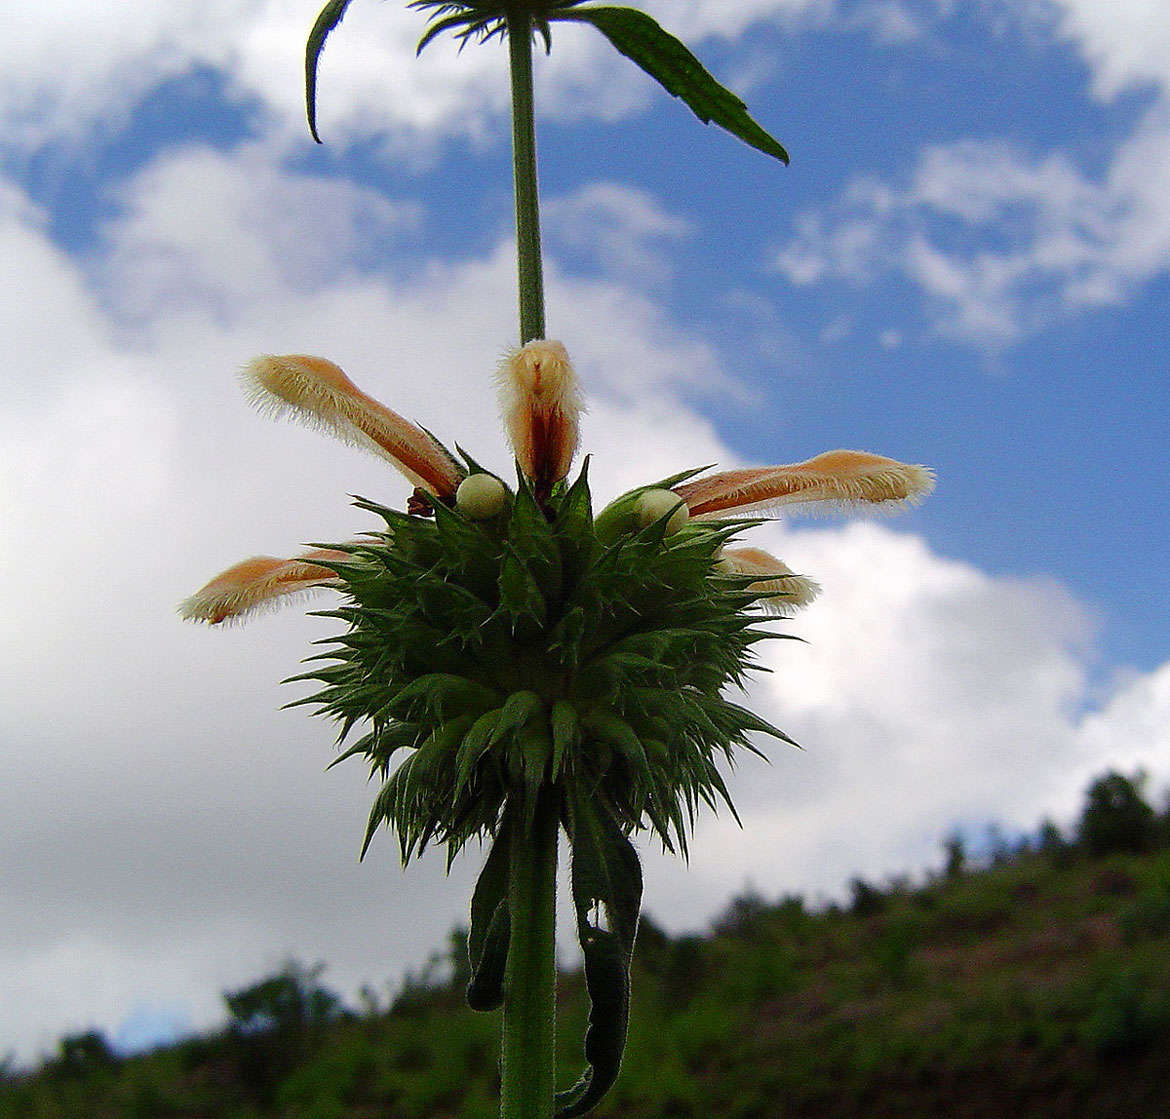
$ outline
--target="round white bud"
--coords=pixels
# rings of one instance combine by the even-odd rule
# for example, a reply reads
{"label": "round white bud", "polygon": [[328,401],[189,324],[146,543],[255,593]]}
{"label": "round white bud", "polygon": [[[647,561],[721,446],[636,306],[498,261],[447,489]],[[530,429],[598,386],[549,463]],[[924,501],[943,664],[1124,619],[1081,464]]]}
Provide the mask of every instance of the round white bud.
{"label": "round white bud", "polygon": [[507,499],[507,489],[498,478],[488,474],[480,473],[469,475],[459,485],[456,492],[456,508],[463,514],[473,520],[484,520],[498,515],[505,507]]}
{"label": "round white bud", "polygon": [[688,507],[678,495],[669,490],[661,489],[649,489],[639,495],[636,505],[636,516],[639,528],[645,528],[653,524],[673,511],[666,524],[666,536],[676,534],[688,521],[690,516]]}

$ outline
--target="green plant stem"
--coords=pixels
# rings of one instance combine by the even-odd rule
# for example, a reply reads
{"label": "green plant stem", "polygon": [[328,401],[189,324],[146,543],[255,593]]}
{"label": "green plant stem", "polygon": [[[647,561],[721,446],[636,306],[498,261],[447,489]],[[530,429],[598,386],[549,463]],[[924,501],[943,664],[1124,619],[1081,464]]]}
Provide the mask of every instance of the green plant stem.
{"label": "green plant stem", "polygon": [[[520,811],[513,814],[508,896],[511,928],[506,971],[503,1013],[501,1119],[553,1119],[555,1086],[555,1009],[556,987],[555,927],[556,876],[559,814],[556,798],[548,789],[539,798],[531,825]],[[507,17],[513,113],[513,160],[518,259],[520,344],[545,337],[545,322],[534,117],[531,16],[514,12]]]}
{"label": "green plant stem", "polygon": [[514,181],[519,275],[519,299],[521,344],[545,337],[545,319],[535,139],[532,58],[532,19],[527,13],[514,13],[507,16],[512,96]]}
{"label": "green plant stem", "polygon": [[556,988],[555,921],[556,876],[559,815],[556,796],[548,789],[540,795],[532,823],[528,825],[522,812],[514,812],[508,899],[511,918],[511,935],[506,968],[503,1020],[501,1119],[552,1119],[555,1089],[555,996]]}

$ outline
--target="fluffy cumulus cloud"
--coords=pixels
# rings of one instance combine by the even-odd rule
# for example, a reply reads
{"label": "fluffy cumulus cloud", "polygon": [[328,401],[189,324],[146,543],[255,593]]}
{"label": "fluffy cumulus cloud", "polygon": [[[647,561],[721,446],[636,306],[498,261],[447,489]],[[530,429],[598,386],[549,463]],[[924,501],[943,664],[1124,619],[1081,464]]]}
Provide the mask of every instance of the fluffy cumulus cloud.
{"label": "fluffy cumulus cloud", "polygon": [[668,212],[647,192],[624,184],[609,182],[594,182],[564,197],[549,200],[544,206],[543,215],[545,230],[564,247],[591,258],[603,273],[621,276],[631,282],[663,279],[670,273],[671,264],[667,255],[661,251],[664,243],[681,242],[692,232],[692,224],[682,217]]}
{"label": "fluffy cumulus cloud", "polygon": [[1044,0],[1053,13],[1060,33],[1078,46],[1092,68],[1094,88],[1099,96],[1109,99],[1122,92],[1145,86],[1153,86],[1165,92],[1170,90],[1170,25],[1165,6],[1158,0],[1116,0],[1108,5],[1091,0]]}
{"label": "fluffy cumulus cloud", "polygon": [[1163,46],[1170,38],[1170,8],[1147,0],[1104,6],[1076,0],[1056,0],[1012,11],[1013,19],[1041,10],[1047,30],[1073,42],[1092,69],[1094,92],[1105,99],[1135,88],[1154,95],[1134,129],[1117,146],[1107,167],[1099,173],[1086,172],[1060,150],[1037,154],[998,140],[966,140],[925,148],[907,179],[897,182],[858,178],[832,202],[798,216],[794,232],[774,256],[775,267],[794,283],[805,285],[834,280],[863,286],[893,275],[917,287],[925,297],[929,318],[937,332],[983,346],[1000,347],[1086,308],[1121,303],[1143,284],[1170,271],[1170,54]]}
{"label": "fluffy cumulus cloud", "polygon": [[1170,268],[1170,212],[1164,200],[1170,185],[1170,148],[1160,115],[1130,140],[1103,181],[1094,181],[1059,153],[1035,158],[1003,142],[967,141],[926,149],[907,184],[893,186],[870,179],[855,181],[834,204],[798,218],[795,237],[776,255],[776,266],[794,283],[810,284],[833,279],[864,285],[893,273],[918,286],[927,298],[939,332],[982,344],[1005,344],[1080,308],[1120,302],[1139,284]]}
{"label": "fluffy cumulus cloud", "polygon": [[[192,147],[172,152],[140,172],[84,271],[51,242],[44,217],[13,187],[0,190],[0,283],[16,297],[4,307],[8,390],[0,426],[1,563],[9,574],[0,590],[0,850],[6,877],[0,908],[0,1027],[27,1059],[66,1030],[170,1017],[201,1028],[217,1021],[219,991],[252,979],[290,954],[330,961],[329,980],[348,994],[420,964],[465,911],[475,857],[462,861],[449,881],[435,858],[401,875],[386,837],[361,867],[355,857],[370,793],[357,766],[324,774],[331,733],[297,711],[277,711],[290,692],[277,684],[329,624],[294,610],[227,632],[182,627],[173,604],[218,569],[252,552],[285,553],[310,540],[345,538],[368,524],[344,499],[354,492],[401,502],[407,487],[382,464],[302,429],[271,424],[243,404],[232,371],[257,351],[317,351],[338,360],[364,388],[491,462],[507,461],[490,405],[490,370],[512,332],[512,248],[507,242],[458,263],[396,259],[396,240],[415,210],[285,170],[253,148],[225,154]],[[672,926],[700,926],[749,878],[762,890],[838,890],[846,876],[922,865],[957,816],[1031,825],[1041,812],[1071,814],[1083,778],[1105,764],[1160,766],[1168,714],[1167,670],[1131,681],[1113,701],[1083,716],[1090,625],[1084,608],[1056,586],[991,576],[938,555],[916,534],[863,525],[759,530],[758,541],[824,583],[824,599],[791,627],[812,643],[777,642],[752,700],[806,745],[804,753],[773,746],[771,767],[749,759],[733,780],[746,829],[722,819],[702,823],[691,870],[648,852],[649,908]],[[686,402],[723,375],[711,348],[668,320],[644,293],[612,280],[579,278],[550,262],[550,310],[591,392],[585,436],[600,496],[695,463],[730,460],[711,425]],[[355,227],[375,231],[384,268],[318,268],[322,246],[297,238],[324,200],[335,219],[331,243],[357,246]],[[608,212],[606,187],[567,200],[561,214],[572,228]],[[649,196],[641,209],[647,245],[682,228]],[[258,215],[251,183],[281,203]]]}

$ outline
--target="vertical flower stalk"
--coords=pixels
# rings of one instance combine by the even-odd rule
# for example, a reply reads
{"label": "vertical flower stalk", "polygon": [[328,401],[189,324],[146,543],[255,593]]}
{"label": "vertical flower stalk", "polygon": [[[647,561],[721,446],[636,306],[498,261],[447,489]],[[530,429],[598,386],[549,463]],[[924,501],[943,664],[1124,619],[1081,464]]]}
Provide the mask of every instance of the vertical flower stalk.
{"label": "vertical flower stalk", "polygon": [[545,790],[530,822],[520,812],[514,815],[507,901],[512,920],[504,989],[501,1073],[501,1119],[552,1119],[555,1093],[556,923],[556,875],[560,813],[559,796],[552,790]]}
{"label": "vertical flower stalk", "polygon": [[[555,943],[556,873],[560,810],[547,792],[534,819],[528,823],[517,813],[511,846],[508,898],[512,927],[504,990],[501,1075],[501,1119],[553,1119],[555,1082],[556,964]],[[536,155],[532,47],[532,19],[530,13],[510,10],[505,20],[509,49],[512,104],[514,187],[517,244],[520,341],[522,348],[546,336]],[[529,472],[548,473],[541,468],[550,457],[548,448],[531,444],[547,442],[544,424],[539,432],[530,430],[527,442],[532,452]],[[563,471],[555,478],[535,477],[537,502],[544,503],[553,480],[563,476]],[[519,354],[510,365],[530,367]],[[536,365],[535,388],[541,387],[541,367]]]}
{"label": "vertical flower stalk", "polygon": [[532,16],[526,12],[512,11],[507,15],[506,28],[509,47],[512,102],[514,183],[518,260],[520,335],[521,344],[546,337],[536,156],[532,50]]}

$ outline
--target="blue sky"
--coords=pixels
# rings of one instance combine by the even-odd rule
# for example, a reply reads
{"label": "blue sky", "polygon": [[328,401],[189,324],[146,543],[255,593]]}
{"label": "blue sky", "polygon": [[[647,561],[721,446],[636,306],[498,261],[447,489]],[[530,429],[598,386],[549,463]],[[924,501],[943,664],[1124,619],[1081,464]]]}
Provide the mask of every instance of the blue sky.
{"label": "blue sky", "polygon": [[[855,871],[877,876],[927,865],[949,827],[1072,818],[1087,777],[1111,765],[1149,768],[1156,788],[1170,782],[1166,444],[1170,212],[1170,16],[1151,0],[1120,0],[1105,16],[1091,0],[971,3],[803,0],[665,1],[645,6],[679,33],[793,153],[786,169],[700,123],[584,29],[556,29],[552,57],[537,62],[551,333],[567,343],[592,401],[586,436],[603,493],[703,462],[791,462],[843,445],[933,465],[939,490],[922,508],[893,521],[779,523],[763,543],[826,586],[822,599],[790,626],[811,644],[787,649],[754,700],[808,748],[737,778],[747,828],[705,823],[690,872],[647,849],[648,909],[673,928],[700,927],[740,887],[832,893]],[[505,70],[498,46],[411,54],[420,19],[396,1],[357,0],[327,48],[320,81],[321,148],[309,142],[300,115],[299,52],[315,11],[301,0],[228,0],[123,20],[118,2],[57,3],[18,16],[16,62],[0,82],[0,316],[11,350],[0,419],[0,510],[5,522],[4,656],[18,668],[0,689],[1,849],[9,874],[0,950],[4,1034],[26,1059],[71,1027],[139,1038],[153,1021],[213,1024],[218,994],[292,955],[325,959],[345,992],[419,964],[463,911],[471,866],[445,880],[437,863],[400,876],[387,843],[378,870],[353,858],[368,799],[360,774],[323,777],[329,730],[278,711],[279,686],[319,627],[294,611],[222,634],[180,628],[172,604],[233,560],[356,530],[346,493],[403,499],[381,468],[309,432],[267,424],[242,403],[233,371],[255,353],[306,350],[335,358],[370,393],[489,458],[504,447],[491,413],[491,368],[514,338]],[[344,916],[357,909],[380,914],[387,940],[371,947]]]}

